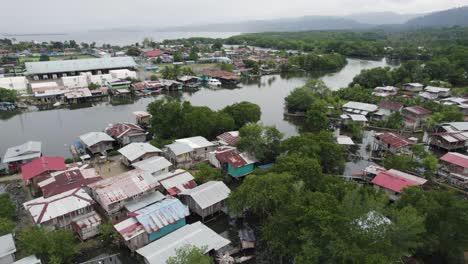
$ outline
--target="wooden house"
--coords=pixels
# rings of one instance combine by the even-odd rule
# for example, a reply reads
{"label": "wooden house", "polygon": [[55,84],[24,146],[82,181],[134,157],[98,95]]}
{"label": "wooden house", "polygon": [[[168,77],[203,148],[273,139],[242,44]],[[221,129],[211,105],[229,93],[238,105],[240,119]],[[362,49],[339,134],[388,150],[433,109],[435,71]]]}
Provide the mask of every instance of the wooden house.
{"label": "wooden house", "polygon": [[95,154],[100,153],[104,153],[109,150],[113,149],[113,143],[115,140],[104,132],[89,132],[79,137],[81,143],[90,153]]}
{"label": "wooden house", "polygon": [[121,160],[123,164],[129,166],[136,162],[137,162],[154,157],[162,155],[162,150],[155,147],[148,143],[130,143],[124,147],[118,150],[118,151],[122,156]]}
{"label": "wooden house", "polygon": [[190,210],[203,218],[213,215],[225,209],[225,202],[228,197],[230,193],[230,189],[221,181],[210,181],[191,189],[187,190],[179,194],[182,200],[190,209]]}
{"label": "wooden house", "polygon": [[221,147],[216,150],[210,153],[209,158],[209,162],[214,166],[222,170],[229,175],[236,178],[244,176],[253,172],[254,168],[254,164],[256,160],[252,158],[246,153],[241,153],[234,147]]}
{"label": "wooden house", "polygon": [[106,133],[117,141],[120,145],[124,146],[131,143],[140,142],[146,142],[147,133],[144,129],[135,124],[127,123],[119,123],[117,124],[110,124],[105,130]]}
{"label": "wooden house", "polygon": [[420,106],[410,106],[412,107],[407,107],[402,110],[402,115],[404,116],[405,120],[405,127],[413,129],[415,129],[422,126],[429,117],[431,113],[432,112]]}

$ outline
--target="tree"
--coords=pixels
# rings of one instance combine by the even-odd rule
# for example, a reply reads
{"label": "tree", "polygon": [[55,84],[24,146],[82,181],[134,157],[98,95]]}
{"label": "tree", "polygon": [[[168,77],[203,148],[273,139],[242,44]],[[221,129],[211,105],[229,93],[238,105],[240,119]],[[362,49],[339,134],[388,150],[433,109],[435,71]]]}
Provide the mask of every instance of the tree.
{"label": "tree", "polygon": [[273,171],[279,173],[291,173],[296,179],[304,182],[306,188],[310,190],[319,190],[323,186],[324,182],[321,166],[317,160],[312,158],[300,156],[294,154],[292,155],[284,155],[279,157],[273,168]]}
{"label": "tree", "polygon": [[132,47],[134,46],[130,47],[129,47],[126,52],[126,55],[136,57],[140,55],[141,54],[141,50],[137,47]]}
{"label": "tree", "polygon": [[237,145],[240,151],[245,151],[253,155],[261,162],[269,162],[273,161],[279,154],[281,141],[284,135],[274,127],[261,125],[252,123],[248,123],[239,130],[240,139]]}
{"label": "tree", "polygon": [[255,104],[248,102],[243,101],[243,102],[238,103],[228,106],[221,110],[221,112],[225,113],[232,117],[234,120],[236,127],[240,128],[241,127],[248,123],[255,123],[259,121],[261,116],[261,110],[259,106]]}
{"label": "tree", "polygon": [[17,95],[16,91],[7,89],[5,88],[1,88],[0,86],[0,102],[15,102],[17,99]]}
{"label": "tree", "polygon": [[217,51],[217,50],[221,50],[221,49],[223,46],[222,42],[218,41],[216,41],[211,47],[211,49]]}
{"label": "tree", "polygon": [[206,163],[200,163],[195,166],[195,169],[194,176],[197,183],[201,184],[205,183],[209,181],[219,181],[223,180],[223,176],[222,172],[218,169],[214,168],[208,164]]}
{"label": "tree", "polygon": [[327,130],[329,127],[329,120],[327,116],[328,109],[328,105],[325,100],[319,99],[315,99],[309,107],[307,111],[306,118],[306,126],[309,130],[316,131]]}
{"label": "tree", "polygon": [[222,71],[231,72],[233,72],[235,68],[236,67],[232,64],[228,63],[220,63],[219,66]]}
{"label": "tree", "polygon": [[384,158],[383,163],[383,164],[386,169],[394,169],[399,170],[405,172],[409,172],[414,171],[416,165],[414,161],[411,157],[407,155],[402,154],[400,155],[390,155]]}
{"label": "tree", "polygon": [[51,263],[71,263],[77,249],[75,239],[73,235],[70,231],[61,229],[58,230],[48,231],[40,227],[28,227],[20,232],[18,236],[18,244],[20,249],[26,254],[30,255],[35,254]]}
{"label": "tree", "polygon": [[380,86],[395,85],[391,72],[391,69],[388,67],[385,68],[380,67],[366,70],[362,70],[360,74],[354,77],[352,84],[350,86],[356,85],[357,84],[367,88],[374,88]]}
{"label": "tree", "polygon": [[89,83],[88,87],[90,90],[94,90],[99,88],[101,86],[95,83],[91,82],[92,83]]}
{"label": "tree", "polygon": [[421,163],[421,164],[425,171],[424,172],[425,177],[429,179],[431,179],[434,175],[438,167],[438,160],[434,155],[430,154],[429,154],[424,157]]}
{"label": "tree", "polygon": [[50,61],[50,57],[49,56],[45,54],[41,54],[39,60],[40,61]]}
{"label": "tree", "polygon": [[7,193],[2,193],[4,194],[0,194],[0,216],[1,218],[14,219],[14,218],[16,214],[16,206],[14,202],[10,199],[10,195]]}
{"label": "tree", "polygon": [[173,58],[174,62],[182,62],[183,60],[182,53],[177,51],[177,53],[176,51],[173,55]]}
{"label": "tree", "polygon": [[186,246],[176,249],[176,256],[173,256],[169,257],[166,263],[169,264],[211,264],[213,263],[212,259],[204,254],[204,249],[189,245],[186,245]]}
{"label": "tree", "polygon": [[153,73],[150,77],[151,82],[152,81],[156,81],[158,79],[156,75],[154,74]]}
{"label": "tree", "polygon": [[112,223],[108,222],[109,223],[102,223],[99,228],[99,237],[103,244],[106,245],[110,245],[120,238],[120,236],[117,232]]}
{"label": "tree", "polygon": [[194,61],[198,60],[198,53],[194,50],[196,49],[192,49],[189,55],[188,59]]}
{"label": "tree", "polygon": [[12,233],[12,232],[15,227],[15,223],[10,219],[2,217],[0,217],[0,236],[6,235],[7,234]]}

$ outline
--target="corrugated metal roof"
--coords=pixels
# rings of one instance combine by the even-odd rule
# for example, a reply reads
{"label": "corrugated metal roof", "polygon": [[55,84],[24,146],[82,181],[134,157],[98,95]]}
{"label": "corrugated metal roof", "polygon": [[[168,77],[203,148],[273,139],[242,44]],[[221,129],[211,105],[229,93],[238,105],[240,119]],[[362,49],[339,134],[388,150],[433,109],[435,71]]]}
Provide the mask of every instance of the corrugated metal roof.
{"label": "corrugated metal roof", "polygon": [[3,161],[4,163],[8,163],[16,161],[27,160],[31,159],[38,158],[41,156],[41,149],[42,143],[37,141],[29,141],[21,145],[9,148],[7,150],[4,156]]}
{"label": "corrugated metal roof", "polygon": [[87,186],[92,183],[93,183],[103,179],[100,176],[94,168],[89,168],[87,169],[74,167],[66,171],[51,173],[50,177],[47,179],[38,183],[40,190],[41,188],[42,193],[45,198],[65,192],[74,189]]}
{"label": "corrugated metal roof", "polygon": [[239,131],[228,131],[230,132],[226,132],[218,136],[217,137],[217,138],[221,144],[226,145],[234,145],[240,140]]}
{"label": "corrugated metal roof", "polygon": [[384,132],[386,133],[380,133],[375,135],[375,138],[397,149],[403,147],[414,144],[410,140],[400,135],[394,133],[388,132]]}
{"label": "corrugated metal roof", "polygon": [[176,255],[176,250],[187,245],[191,245],[200,248],[204,248],[206,253],[212,250],[218,250],[230,244],[230,241],[222,237],[200,222],[197,222],[190,225],[187,225],[151,243],[144,247],[137,250],[137,253],[144,257],[147,264],[165,264],[168,258]]}
{"label": "corrugated metal roof", "polygon": [[165,198],[165,195],[158,191],[156,191],[144,196],[139,199],[130,202],[125,205],[125,207],[129,212],[133,212],[152,204],[157,202],[160,201]]}
{"label": "corrugated metal roof", "polygon": [[106,133],[112,137],[116,139],[121,138],[121,137],[126,135],[131,136],[138,135],[142,135],[146,133],[144,129],[135,124],[129,123],[119,123],[117,124],[109,124],[109,125],[105,130]]}
{"label": "corrugated metal roof", "polygon": [[194,180],[193,175],[186,171],[181,169],[176,169],[178,170],[162,175],[156,176],[156,178],[169,194],[174,195],[185,191],[186,190],[191,189],[197,186]]}
{"label": "corrugated metal roof", "polygon": [[65,159],[62,157],[41,157],[28,163],[22,166],[21,169],[22,176],[24,181],[27,181],[45,172],[57,171],[61,171],[66,170]]}
{"label": "corrugated metal roof", "polygon": [[123,200],[148,192],[156,188],[160,184],[155,181],[143,171],[137,169],[109,178],[90,184],[89,187],[94,190],[99,197],[102,204],[106,206],[110,204],[116,203]]}
{"label": "corrugated metal roof", "polygon": [[222,181],[209,181],[209,182],[188,190],[184,191],[181,195],[187,195],[192,197],[195,202],[199,205],[202,210],[209,207],[228,198],[231,191]]}
{"label": "corrugated metal roof", "polygon": [[193,151],[193,147],[192,149],[189,144],[180,142],[174,142],[174,143],[164,146],[169,149],[177,156],[188,153]]}
{"label": "corrugated metal roof", "polygon": [[88,147],[92,146],[98,143],[105,141],[114,141],[114,139],[105,133],[103,132],[89,132],[79,137],[82,142]]}
{"label": "corrugated metal roof", "polygon": [[199,136],[195,136],[197,137],[193,137],[180,139],[174,140],[177,142],[185,143],[189,145],[190,147],[194,149],[203,148],[214,146],[214,144],[206,139],[206,138]]}
{"label": "corrugated metal roof", "polygon": [[449,123],[446,123],[443,125],[450,126],[456,131],[468,131],[468,122],[453,122]]}
{"label": "corrugated metal roof", "polygon": [[120,153],[131,162],[135,160],[148,153],[158,153],[162,152],[161,150],[148,143],[132,143],[118,150],[119,154]]}
{"label": "corrugated metal roof", "polygon": [[354,143],[352,139],[350,137],[346,136],[338,136],[337,139],[337,143],[340,145],[354,145]]}
{"label": "corrugated metal roof", "polygon": [[42,197],[29,201],[23,204],[24,208],[30,213],[34,220],[37,225],[55,218],[74,212],[92,205],[94,202],[90,196],[82,189],[78,187],[78,189],[71,190],[57,195],[46,198]]}
{"label": "corrugated metal roof", "polygon": [[416,115],[421,115],[419,116],[428,115],[432,112],[420,106],[412,106],[410,107],[406,107],[405,110],[410,112]]}
{"label": "corrugated metal roof", "polygon": [[163,157],[155,156],[132,164],[135,168],[140,169],[151,174],[163,170],[172,166],[172,163],[165,158]]}
{"label": "corrugated metal roof", "polygon": [[102,218],[93,210],[93,211],[85,215],[81,216],[78,217],[72,220],[72,221],[75,225],[81,229],[89,228],[91,227],[95,227],[99,226],[102,222]]}
{"label": "corrugated metal roof", "polygon": [[130,217],[114,225],[114,227],[124,239],[126,241],[127,241],[143,233],[145,233],[145,229],[143,227],[135,218],[131,217]]}
{"label": "corrugated metal roof", "polygon": [[16,249],[12,234],[8,234],[0,237],[0,258],[1,258],[8,255],[13,254],[16,252]]}
{"label": "corrugated metal roof", "polygon": [[67,60],[51,61],[29,62],[25,63],[26,72],[28,75],[43,74],[51,73],[72,72],[80,72],[104,69],[127,68],[132,68],[136,67],[136,63],[132,57],[111,57],[109,58],[95,58],[87,59]]}
{"label": "corrugated metal roof", "polygon": [[373,112],[377,111],[378,107],[377,105],[351,101],[343,105],[343,108],[356,109],[362,111],[369,112]]}
{"label": "corrugated metal roof", "polygon": [[167,198],[161,201],[131,213],[142,225],[148,234],[158,231],[166,226],[173,224],[178,221],[184,218],[190,214],[188,207],[186,206],[179,200],[170,196],[167,197]]}
{"label": "corrugated metal roof", "polygon": [[464,168],[468,168],[468,156],[464,155],[460,153],[453,152],[449,152],[440,158],[440,160],[448,162]]}
{"label": "corrugated metal roof", "polygon": [[372,181],[373,184],[395,192],[400,193],[403,189],[408,187],[413,186],[421,185],[427,182],[427,180],[416,176],[399,171],[391,169],[391,170],[380,172]]}

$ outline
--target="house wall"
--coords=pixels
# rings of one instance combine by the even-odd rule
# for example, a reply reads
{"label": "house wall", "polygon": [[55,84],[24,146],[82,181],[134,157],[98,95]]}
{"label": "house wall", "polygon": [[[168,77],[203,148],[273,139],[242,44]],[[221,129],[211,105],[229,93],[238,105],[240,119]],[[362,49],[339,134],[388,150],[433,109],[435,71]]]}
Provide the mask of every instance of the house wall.
{"label": "house wall", "polygon": [[94,154],[110,150],[114,147],[112,147],[112,142],[101,142],[92,146],[88,147],[88,150],[93,154]]}
{"label": "house wall", "polygon": [[468,169],[466,169],[460,166],[450,163],[443,161],[441,161],[442,164],[449,172],[454,173],[460,174],[466,176],[468,176]]}
{"label": "house wall", "polygon": [[198,160],[204,160],[208,159],[208,156],[209,152],[213,151],[217,148],[214,146],[210,146],[212,147],[203,148],[199,148],[194,150],[193,155],[194,158]]}
{"label": "house wall", "polygon": [[125,157],[125,160],[127,160],[129,166],[130,163],[134,163],[147,159],[152,158],[150,157],[160,156],[160,153],[156,152],[150,152],[152,153],[147,153],[142,156],[141,156],[135,160],[132,161],[128,161]]}
{"label": "house wall", "polygon": [[191,211],[204,218],[220,211],[225,207],[225,202],[224,200],[213,205],[207,208],[203,209],[189,196],[187,195],[182,196],[184,197],[183,202],[188,206]]}
{"label": "house wall", "polygon": [[118,141],[122,146],[132,143],[137,143],[141,142],[142,143],[146,141],[146,135],[137,135],[135,136],[124,136],[118,139]]}
{"label": "house wall", "polygon": [[229,163],[228,165],[228,174],[232,176],[233,177],[239,177],[244,176],[250,173],[254,170],[254,164],[250,164],[243,166],[235,168],[233,168]]}
{"label": "house wall", "polygon": [[186,221],[184,217],[183,219],[181,219],[172,224],[166,226],[159,230],[154,232],[149,235],[149,241],[151,242],[160,238],[182,227],[186,224]]}
{"label": "house wall", "polygon": [[143,233],[127,241],[125,241],[126,246],[133,252],[142,247],[148,244],[149,242],[148,234],[145,232],[143,232]]}
{"label": "house wall", "polygon": [[73,219],[79,216],[81,216],[91,212],[93,210],[92,206],[87,206],[87,207],[74,211],[70,213],[50,220],[42,223],[39,225],[41,226],[48,229],[52,230],[59,229],[72,229],[72,225],[71,224]]}

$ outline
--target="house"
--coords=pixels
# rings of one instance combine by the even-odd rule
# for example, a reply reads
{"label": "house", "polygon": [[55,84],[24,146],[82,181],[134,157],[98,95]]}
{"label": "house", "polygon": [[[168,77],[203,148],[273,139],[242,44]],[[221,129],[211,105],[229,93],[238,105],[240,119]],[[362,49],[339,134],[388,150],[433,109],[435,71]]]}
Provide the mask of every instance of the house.
{"label": "house", "polygon": [[448,132],[448,133],[455,132],[468,132],[468,122],[452,122],[450,123],[443,123],[436,126],[436,131],[437,133],[441,133]]}
{"label": "house", "polygon": [[405,119],[405,127],[415,129],[423,125],[424,123],[430,115],[431,113],[432,112],[420,106],[410,106],[412,107],[407,107],[403,109],[402,114]]}
{"label": "house", "polygon": [[183,84],[182,83],[177,81],[164,79],[160,79],[159,81],[161,85],[162,88],[169,91],[180,90],[183,88]]}
{"label": "house", "polygon": [[55,103],[55,102],[60,100],[65,92],[65,87],[63,86],[59,86],[57,82],[46,82],[42,83],[34,83],[30,84],[32,92],[37,100],[42,103]]}
{"label": "house", "polygon": [[71,230],[73,221],[93,211],[94,200],[81,188],[76,188],[63,193],[46,198],[44,197],[40,197],[24,203],[23,206],[29,213],[32,217],[35,224],[50,229],[58,229],[62,228]]}
{"label": "house", "polygon": [[236,84],[240,82],[240,77],[232,73],[226,71],[222,71],[218,70],[220,71],[211,71],[203,72],[203,75],[202,80],[205,81],[209,81],[207,80],[211,78],[215,78],[217,79],[223,84],[231,85]]}
{"label": "house", "polygon": [[463,189],[468,188],[468,156],[464,155],[460,153],[453,152],[449,152],[440,158],[440,164],[441,166],[439,170],[439,175],[447,178],[450,183],[458,187]]}
{"label": "house", "polygon": [[81,75],[77,75],[79,76],[65,76],[61,78],[61,80],[66,89],[74,89],[88,87],[88,80],[87,76]]}
{"label": "house", "polygon": [[150,158],[162,155],[162,150],[159,149],[148,143],[131,143],[118,150],[119,153],[123,155],[121,160],[125,165],[129,166],[136,162],[138,162]]}
{"label": "house", "polygon": [[32,183],[33,188],[37,190],[38,186],[38,183],[50,177],[50,173],[60,171],[66,170],[65,159],[62,157],[41,157],[30,162],[25,164],[21,167],[21,171],[22,177],[24,182]]}
{"label": "house", "polygon": [[443,97],[447,97],[450,96],[451,90],[450,88],[435,87],[431,86],[428,86],[424,88],[424,90],[425,92],[434,96],[435,96],[435,98]]}
{"label": "house", "polygon": [[87,168],[87,164],[81,168],[73,167],[63,171],[54,172],[50,173],[46,179],[39,181],[37,185],[41,192],[44,198],[47,198],[73,189],[86,187],[90,184],[102,180],[102,178],[94,168]]}
{"label": "house", "polygon": [[149,244],[144,247],[137,250],[137,252],[144,260],[144,264],[166,264],[168,258],[175,256],[177,249],[181,248],[186,245],[190,245],[196,247],[203,248],[205,254],[215,255],[216,253],[226,248],[230,243],[230,241],[222,237],[200,222],[196,222],[185,226],[175,231],[164,237]]}
{"label": "house", "polygon": [[344,114],[340,116],[340,117],[343,123],[344,124],[346,125],[351,123],[355,123],[359,124],[363,126],[367,124],[368,120],[365,115],[349,114]]}
{"label": "house", "polygon": [[199,83],[200,80],[201,79],[195,76],[191,76],[185,75],[184,76],[178,77],[177,80],[178,81],[182,83],[183,83],[184,86],[190,87],[195,85]]}
{"label": "house", "polygon": [[375,135],[374,148],[372,149],[379,151],[387,151],[393,154],[400,153],[410,153],[410,147],[415,143],[400,135],[390,132],[386,132],[384,133],[376,133]]}
{"label": "house", "polygon": [[103,132],[89,132],[79,137],[80,140],[87,150],[93,154],[100,153],[104,153],[109,150],[113,149],[113,143],[115,140],[107,134]]}
{"label": "house", "polygon": [[5,154],[3,159],[3,163],[8,164],[8,170],[18,170],[21,165],[31,161],[38,158],[42,156],[41,148],[42,144],[41,142],[33,141],[29,141],[24,144],[8,148]]}
{"label": "house", "polygon": [[180,139],[175,140],[175,142],[187,144],[189,147],[193,149],[192,153],[191,154],[194,159],[198,161],[207,160],[208,158],[208,153],[212,151],[216,148],[215,144],[209,141],[205,138],[200,136],[195,136],[197,137],[193,137]]}
{"label": "house", "polygon": [[228,197],[230,193],[230,189],[221,181],[210,181],[192,189],[186,190],[179,195],[184,203],[189,207],[191,211],[204,218],[212,215],[225,209],[225,201]]}
{"label": "house", "polygon": [[254,169],[254,164],[256,160],[245,153],[241,153],[234,147],[221,147],[216,150],[209,153],[209,162],[217,168],[222,169],[226,173],[231,176],[235,178],[244,176],[250,174]]}
{"label": "house", "polygon": [[129,213],[129,218],[114,225],[115,229],[119,232],[124,239],[127,246],[131,251],[133,251],[144,246],[149,243],[158,239],[182,227],[186,224],[185,219],[190,213],[187,207],[177,199],[170,196],[165,199],[135,211]]}
{"label": "house", "polygon": [[106,133],[117,141],[120,145],[124,146],[131,143],[138,142],[146,142],[147,132],[137,125],[129,123],[119,123],[117,124],[110,124],[105,130]]}
{"label": "house", "polygon": [[122,262],[119,257],[119,253],[115,254],[107,254],[105,253],[98,256],[84,262],[79,263],[82,264],[122,264]]}
{"label": "house", "polygon": [[154,177],[165,173],[169,172],[169,170],[172,165],[172,163],[167,160],[167,159],[163,157],[156,156],[150,158],[139,161],[132,164],[135,168],[145,172],[150,175]]}
{"label": "house", "polygon": [[64,94],[65,101],[68,103],[75,104],[83,103],[87,101],[93,97],[92,91],[85,87],[86,88],[78,88],[71,90],[66,91]]}
{"label": "house", "polygon": [[137,201],[154,192],[155,192],[159,185],[152,177],[143,171],[135,169],[110,178],[105,179],[88,185],[91,191],[93,197],[101,206],[108,215],[115,220],[122,218],[122,209],[124,209],[125,205],[133,201]]}
{"label": "house", "polygon": [[0,263],[3,264],[10,264],[14,262],[15,261],[15,257],[16,247],[13,238],[12,233],[1,236],[0,237]]}
{"label": "house", "polygon": [[27,94],[28,86],[28,80],[23,76],[19,76],[15,77],[0,77],[0,87],[10,90],[16,91],[19,94]]}
{"label": "house", "polygon": [[188,144],[180,142],[175,142],[173,143],[165,146],[164,151],[164,153],[167,159],[176,166],[179,167],[183,167],[188,168],[192,166],[194,160],[193,159],[191,154],[193,150]]}
{"label": "house", "polygon": [[195,188],[197,185],[193,176],[193,175],[186,171],[181,169],[177,169],[177,170],[156,176],[156,180],[160,183],[162,188],[170,195],[174,196],[178,194],[187,190]]}
{"label": "house", "polygon": [[140,126],[145,127],[149,125],[150,125],[151,118],[151,114],[145,111],[137,111],[132,113],[135,115],[137,124]]}
{"label": "house", "polygon": [[76,233],[77,233],[81,240],[86,240],[95,236],[99,234],[100,231],[99,228],[102,223],[102,219],[95,211],[91,211],[91,212],[73,219],[72,224],[71,222],[72,228]]}
{"label": "house", "polygon": [[136,79],[137,77],[137,75],[135,71],[133,71],[126,69],[120,69],[116,70],[110,70],[109,73],[114,79]]}
{"label": "house", "polygon": [[403,88],[405,91],[416,92],[422,91],[424,87],[424,85],[419,83],[407,83],[403,85]]}
{"label": "house", "polygon": [[453,105],[457,106],[464,115],[468,115],[468,100],[467,98],[457,97],[448,97],[450,98],[445,98],[440,100],[440,103],[444,105]]}
{"label": "house", "polygon": [[412,186],[421,186],[427,182],[427,180],[419,177],[396,170],[390,169],[391,170],[383,171],[379,172],[376,177],[372,180],[372,184],[376,187],[375,188],[384,190],[389,196],[392,201],[397,200],[402,191],[406,188]]}
{"label": "house", "polygon": [[350,101],[342,106],[343,111],[347,113],[348,114],[362,115],[366,116],[370,113],[376,112],[378,110],[378,106],[373,104],[369,104],[365,103]]}
{"label": "house", "polygon": [[220,145],[229,146],[227,145],[234,146],[235,146],[240,139],[239,132],[240,131],[228,131],[230,132],[226,132],[218,136],[217,135],[218,142]]}
{"label": "house", "polygon": [[375,88],[373,93],[371,93],[375,96],[382,97],[386,97],[396,95],[398,91],[398,88],[391,86],[386,86],[382,87],[377,87]]}
{"label": "house", "polygon": [[355,145],[355,144],[352,139],[352,138],[348,136],[341,135],[337,137],[337,142],[339,145],[346,146],[351,146]]}
{"label": "house", "polygon": [[156,191],[144,196],[140,199],[131,201],[125,204],[125,209],[127,213],[127,215],[138,210],[158,202],[161,201],[167,197],[161,193],[162,192]]}
{"label": "house", "polygon": [[429,145],[441,149],[448,151],[463,150],[467,148],[468,142],[468,132],[459,131],[457,132],[449,132],[435,133],[430,135],[429,140]]}
{"label": "house", "polygon": [[380,102],[378,106],[379,110],[375,113],[374,113],[372,117],[373,119],[382,120],[386,120],[393,114],[397,112],[401,112],[402,111],[404,106],[402,103],[391,101],[385,101],[385,100]]}
{"label": "house", "polygon": [[154,58],[162,56],[164,53],[164,51],[160,50],[151,50],[153,51],[149,51],[145,53],[145,56],[149,58]]}

